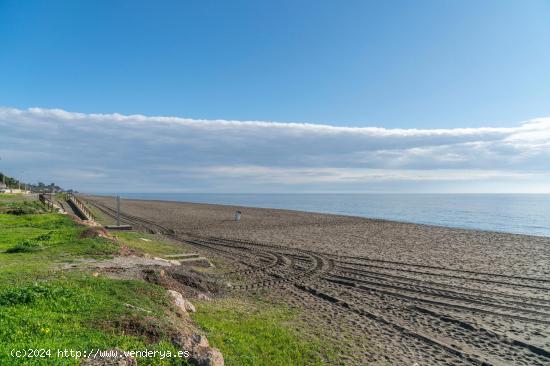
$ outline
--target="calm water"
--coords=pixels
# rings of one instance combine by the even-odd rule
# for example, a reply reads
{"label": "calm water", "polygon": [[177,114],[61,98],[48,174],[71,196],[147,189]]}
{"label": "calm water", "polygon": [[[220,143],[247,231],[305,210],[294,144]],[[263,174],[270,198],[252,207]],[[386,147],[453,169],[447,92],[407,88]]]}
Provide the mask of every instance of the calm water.
{"label": "calm water", "polygon": [[152,199],[204,203],[286,209],[377,218],[408,222],[446,226],[546,236],[550,236],[550,194],[541,195],[519,194],[159,194],[120,194],[127,198]]}

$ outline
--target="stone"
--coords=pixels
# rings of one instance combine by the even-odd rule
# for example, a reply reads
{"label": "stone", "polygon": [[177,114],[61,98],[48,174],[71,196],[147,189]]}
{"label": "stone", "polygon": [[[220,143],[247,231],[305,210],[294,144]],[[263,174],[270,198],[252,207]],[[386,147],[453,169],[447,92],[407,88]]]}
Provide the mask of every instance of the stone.
{"label": "stone", "polygon": [[207,339],[205,336],[197,334],[187,335],[181,334],[174,340],[174,344],[180,347],[184,351],[190,352],[188,360],[191,364],[198,366],[224,366],[224,361],[223,356],[217,348],[210,347]]}
{"label": "stone", "polygon": [[198,299],[201,300],[209,301],[212,299],[209,296],[203,293],[199,293],[197,296]]}
{"label": "stone", "polygon": [[185,309],[189,312],[196,312],[196,309],[194,305],[189,301],[185,299],[184,298],[184,303]]}
{"label": "stone", "polygon": [[195,312],[196,310],[195,306],[190,302],[184,298],[182,294],[176,291],[172,290],[168,290],[168,293],[171,297],[173,301],[174,305],[176,305],[181,311],[186,313],[189,312]]}
{"label": "stone", "polygon": [[216,348],[207,348],[203,347],[197,349],[196,352],[191,353],[189,360],[191,363],[195,363],[198,366],[224,366],[224,361],[223,356],[220,351]]}

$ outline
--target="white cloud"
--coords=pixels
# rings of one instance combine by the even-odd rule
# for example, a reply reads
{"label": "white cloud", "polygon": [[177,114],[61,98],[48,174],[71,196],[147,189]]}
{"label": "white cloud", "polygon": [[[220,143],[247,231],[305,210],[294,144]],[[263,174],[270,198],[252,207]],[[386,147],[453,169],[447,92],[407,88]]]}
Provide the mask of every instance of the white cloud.
{"label": "white cloud", "polygon": [[272,191],[284,184],[286,190],[298,189],[327,190],[367,190],[378,187],[398,188],[407,181],[415,187],[433,187],[438,182],[466,186],[468,182],[509,182],[513,190],[525,190],[530,184],[539,187],[547,183],[550,169],[550,118],[539,118],[503,128],[405,129],[390,129],[375,127],[346,127],[300,123],[285,123],[254,121],[199,120],[172,117],[150,117],[139,115],[73,113],[57,109],[31,108],[27,110],[0,107],[0,145],[1,153],[0,170],[11,170],[15,176],[20,171],[37,172],[36,178],[56,180],[65,185],[87,190],[110,190],[123,183],[127,190],[203,190],[250,189]]}
{"label": "white cloud", "polygon": [[[362,183],[392,181],[457,181],[486,180],[498,178],[509,179],[537,178],[540,174],[487,170],[449,170],[445,169],[431,170],[403,170],[381,169],[357,169],[335,168],[274,168],[255,166],[221,166],[193,170],[204,178],[214,176],[247,179],[251,178],[284,184],[332,183]],[[550,174],[541,174],[546,177]]]}

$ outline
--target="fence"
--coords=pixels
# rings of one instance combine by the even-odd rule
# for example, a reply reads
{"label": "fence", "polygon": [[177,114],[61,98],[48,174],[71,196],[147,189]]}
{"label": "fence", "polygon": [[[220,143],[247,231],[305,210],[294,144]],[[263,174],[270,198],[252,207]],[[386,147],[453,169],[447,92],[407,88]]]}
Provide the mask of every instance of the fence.
{"label": "fence", "polygon": [[63,213],[65,212],[64,208],[53,202],[52,200],[48,198],[46,194],[42,194],[42,193],[38,195],[38,199],[51,211],[52,211],[56,210]]}
{"label": "fence", "polygon": [[93,214],[80,199],[73,194],[71,193],[65,193],[65,199],[70,202],[79,210],[83,217],[84,217],[88,220],[93,221],[95,221],[95,217]]}

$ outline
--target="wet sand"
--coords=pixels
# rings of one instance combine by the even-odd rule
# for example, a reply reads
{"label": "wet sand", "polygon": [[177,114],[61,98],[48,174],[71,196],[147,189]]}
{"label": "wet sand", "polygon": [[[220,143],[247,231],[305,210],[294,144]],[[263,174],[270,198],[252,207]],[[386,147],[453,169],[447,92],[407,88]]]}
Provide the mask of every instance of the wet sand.
{"label": "wet sand", "polygon": [[[430,365],[441,364],[550,365],[550,238],[438,227],[352,217],[270,209],[140,200],[123,200],[123,219],[137,227],[164,233],[194,246],[199,250],[224,260],[233,268],[227,279],[237,274],[245,280],[234,286],[234,290],[247,293],[262,292],[265,296],[284,300],[291,306],[306,309],[308,320],[327,330],[328,336],[342,346],[342,364],[363,364]],[[87,197],[108,215],[115,206],[113,197]],[[236,209],[243,212],[240,223],[232,220]]]}

